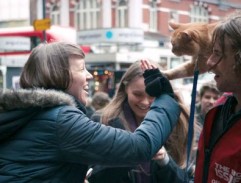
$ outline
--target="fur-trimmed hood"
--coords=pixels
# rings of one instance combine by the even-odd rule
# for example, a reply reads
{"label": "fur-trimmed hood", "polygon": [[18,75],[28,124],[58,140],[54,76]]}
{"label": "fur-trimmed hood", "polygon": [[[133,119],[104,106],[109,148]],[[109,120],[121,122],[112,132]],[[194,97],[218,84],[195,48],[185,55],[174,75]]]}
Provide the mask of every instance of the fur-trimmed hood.
{"label": "fur-trimmed hood", "polygon": [[64,105],[74,106],[85,112],[84,106],[77,101],[72,96],[60,91],[53,90],[35,89],[31,90],[22,89],[18,90],[10,90],[0,91],[0,134],[1,134],[0,138],[0,142],[10,137],[30,121],[31,121],[32,117],[36,115],[42,109],[49,107]]}
{"label": "fur-trimmed hood", "polygon": [[18,109],[24,109],[32,107],[38,107],[40,108],[51,107],[59,105],[64,105],[64,104],[72,106],[76,106],[76,104],[74,98],[67,94],[63,92],[54,90],[34,89],[32,90],[20,89],[18,90],[10,90],[0,91],[0,112],[2,111]]}

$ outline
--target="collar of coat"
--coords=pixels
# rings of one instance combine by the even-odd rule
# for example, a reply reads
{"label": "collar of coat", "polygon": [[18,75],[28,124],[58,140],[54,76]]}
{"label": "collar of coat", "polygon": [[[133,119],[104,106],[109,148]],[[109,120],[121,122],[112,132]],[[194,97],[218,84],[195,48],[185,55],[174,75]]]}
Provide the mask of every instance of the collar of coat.
{"label": "collar of coat", "polygon": [[41,107],[39,108],[51,107],[59,105],[65,105],[76,106],[77,105],[75,101],[74,97],[61,91],[53,90],[38,89],[34,89],[30,90],[30,89],[9,90],[7,90],[9,89],[2,91],[0,91],[0,111],[12,110],[17,109],[25,109],[31,107]]}

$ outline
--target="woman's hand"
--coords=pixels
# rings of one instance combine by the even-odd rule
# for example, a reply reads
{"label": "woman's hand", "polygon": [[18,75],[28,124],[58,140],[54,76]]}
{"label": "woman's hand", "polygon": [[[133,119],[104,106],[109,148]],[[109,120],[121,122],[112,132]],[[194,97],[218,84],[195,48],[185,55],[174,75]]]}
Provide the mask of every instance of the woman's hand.
{"label": "woman's hand", "polygon": [[163,146],[156,154],[153,158],[153,160],[163,160],[165,157],[167,153],[165,148]]}
{"label": "woman's hand", "polygon": [[153,97],[157,97],[164,93],[169,95],[173,97],[174,95],[172,87],[169,81],[160,71],[156,66],[152,64],[147,60],[141,60],[141,67],[144,73],[143,74],[145,84],[146,88],[145,90],[147,93],[149,95]]}
{"label": "woman's hand", "polygon": [[155,160],[159,166],[166,166],[164,165],[168,164],[169,160],[169,157],[167,153],[165,148],[163,146],[156,154],[153,158],[153,160]]}
{"label": "woman's hand", "polygon": [[144,70],[152,69],[156,69],[158,68],[149,62],[151,61],[145,60],[141,60],[141,67],[144,73],[146,71]]}

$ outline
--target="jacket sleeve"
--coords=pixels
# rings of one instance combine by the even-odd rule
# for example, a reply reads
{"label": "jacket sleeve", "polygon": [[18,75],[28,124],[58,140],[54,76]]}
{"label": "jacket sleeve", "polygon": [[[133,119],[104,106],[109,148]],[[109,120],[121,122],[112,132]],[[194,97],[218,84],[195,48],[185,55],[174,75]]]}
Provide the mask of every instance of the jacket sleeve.
{"label": "jacket sleeve", "polygon": [[181,169],[175,162],[171,157],[170,158],[169,162],[165,165],[163,166],[159,166],[157,162],[153,161],[152,162],[151,168],[152,176],[152,182],[155,183],[160,183],[158,182],[167,183],[193,183],[193,177],[190,176],[189,173],[187,173],[185,169]]}
{"label": "jacket sleeve", "polygon": [[173,98],[168,95],[162,95],[154,100],[151,106],[150,110],[139,127],[132,133],[100,124],[92,121],[80,111],[72,107],[64,107],[59,110],[58,114],[56,131],[59,147],[59,152],[61,160],[84,164],[93,164],[117,166],[134,164],[150,160],[164,143],[167,139],[173,128],[177,122],[180,112],[178,104]]}

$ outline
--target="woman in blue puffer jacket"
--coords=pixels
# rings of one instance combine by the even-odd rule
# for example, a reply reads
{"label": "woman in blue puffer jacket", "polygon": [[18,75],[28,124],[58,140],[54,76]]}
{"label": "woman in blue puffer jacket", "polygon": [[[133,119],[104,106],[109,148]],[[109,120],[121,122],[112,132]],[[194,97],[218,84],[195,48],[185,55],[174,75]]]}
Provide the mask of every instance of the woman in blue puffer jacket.
{"label": "woman in blue puffer jacket", "polygon": [[61,42],[42,44],[33,49],[21,73],[20,82],[21,89],[0,91],[0,183],[21,182],[54,182],[59,183],[64,182],[79,183],[84,181],[89,164],[97,164],[109,166],[121,166],[134,165],[138,163],[151,160],[166,140],[171,132],[176,123],[179,116],[179,106],[172,96],[173,92],[169,82],[158,70],[153,68],[148,61],[142,61],[142,64],[147,92],[151,95],[155,95],[156,99],[151,106],[150,110],[139,127],[132,133],[123,130],[101,125],[90,120],[85,114],[85,106],[88,94],[88,82],[93,76],[86,70],[83,51],[77,45]]}

